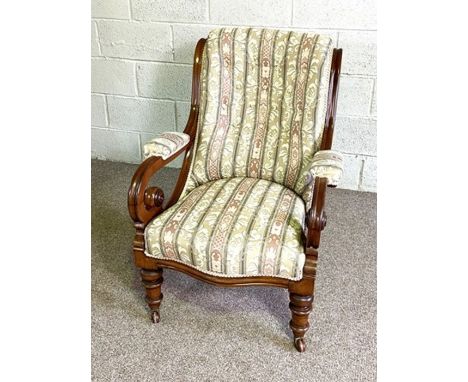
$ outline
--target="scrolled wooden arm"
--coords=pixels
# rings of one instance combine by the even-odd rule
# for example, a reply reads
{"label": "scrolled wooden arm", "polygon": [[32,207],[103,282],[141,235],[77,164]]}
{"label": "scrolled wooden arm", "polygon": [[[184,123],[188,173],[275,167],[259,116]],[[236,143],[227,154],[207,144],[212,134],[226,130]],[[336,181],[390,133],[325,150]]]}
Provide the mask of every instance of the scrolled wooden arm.
{"label": "scrolled wooden arm", "polygon": [[165,206],[163,206],[164,198],[164,193],[159,187],[148,187],[151,177],[191,146],[189,141],[189,143],[164,161],[161,157],[151,157],[145,160],[137,169],[132,179],[128,194],[128,207],[131,218],[136,223],[141,223],[145,225],[153,218],[163,211]]}
{"label": "scrolled wooden arm", "polygon": [[[128,208],[131,217],[138,229],[142,229],[151,220],[167,208],[176,203],[182,192],[189,172],[191,159],[197,128],[200,98],[200,77],[203,51],[206,40],[201,38],[197,44],[195,51],[192,79],[192,87],[191,108],[187,123],[184,132],[190,136],[190,140],[187,144],[165,160],[160,157],[151,157],[145,160],[137,169],[132,179],[128,194]],[[164,205],[164,193],[159,187],[152,187],[148,188],[149,181],[154,174],[177,157],[185,151],[185,156],[181,170],[174,190],[168,202]]]}
{"label": "scrolled wooden arm", "polygon": [[157,187],[149,187],[151,188],[147,188],[144,194],[144,203],[147,208],[149,208],[162,207],[164,199],[164,191]]}
{"label": "scrolled wooden arm", "polygon": [[315,181],[311,207],[307,213],[307,218],[306,220],[307,224],[306,247],[311,247],[316,249],[319,248],[321,231],[325,228],[327,221],[326,213],[324,209],[325,205],[325,198],[328,181],[327,178],[318,177],[313,180]]}
{"label": "scrolled wooden arm", "polygon": [[[328,184],[327,178],[317,176],[314,180],[314,187],[311,207],[306,215],[306,223],[307,227],[306,236],[306,248],[312,248],[316,249],[319,248],[321,232],[325,227],[327,222],[327,217],[324,210],[325,206],[325,197]],[[334,49],[332,59],[329,86],[327,108],[324,131],[320,148],[322,150],[327,150],[331,149],[332,145],[337,103],[339,86],[339,80],[341,69],[342,53],[342,49]],[[311,251],[313,254],[317,251]]]}

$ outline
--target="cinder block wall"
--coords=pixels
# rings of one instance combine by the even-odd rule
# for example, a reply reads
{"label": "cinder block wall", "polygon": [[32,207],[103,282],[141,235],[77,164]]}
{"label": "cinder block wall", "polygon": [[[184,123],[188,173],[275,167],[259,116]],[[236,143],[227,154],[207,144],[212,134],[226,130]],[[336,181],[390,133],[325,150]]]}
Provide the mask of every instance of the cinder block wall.
{"label": "cinder block wall", "polygon": [[[142,145],[160,131],[183,131],[188,116],[191,82],[191,63],[196,42],[215,27],[231,25],[274,27],[297,30],[309,30],[331,35],[336,45],[344,49],[341,83],[334,147],[345,154],[346,172],[340,187],[356,190],[376,191],[376,11],[373,0],[163,0],[92,0],[92,157],[138,164],[142,159]],[[176,161],[173,166],[180,166],[181,161]]]}

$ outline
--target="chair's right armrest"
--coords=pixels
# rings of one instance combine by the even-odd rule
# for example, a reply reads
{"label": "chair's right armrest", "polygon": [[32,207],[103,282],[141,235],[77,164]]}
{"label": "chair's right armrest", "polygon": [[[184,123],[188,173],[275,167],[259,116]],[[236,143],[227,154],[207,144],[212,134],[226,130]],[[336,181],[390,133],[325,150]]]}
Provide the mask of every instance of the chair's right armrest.
{"label": "chair's right armrest", "polygon": [[320,177],[322,178],[326,178],[329,186],[336,186],[339,182],[342,176],[343,172],[343,157],[341,153],[333,150],[319,150],[314,156],[312,160],[311,167],[311,171],[314,178]]}
{"label": "chair's right armrest", "polygon": [[307,246],[317,249],[320,242],[321,231],[326,227],[327,218],[324,210],[325,204],[325,198],[327,186],[336,186],[341,178],[343,171],[343,156],[339,152],[331,150],[320,150],[313,157],[311,165],[311,171],[313,178],[314,184],[311,208],[307,213]]}
{"label": "chair's right armrest", "polygon": [[164,194],[161,188],[155,187],[148,187],[149,181],[154,174],[192,146],[193,143],[188,134],[173,132],[167,132],[159,135],[144,146],[144,153],[145,159],[137,169],[132,179],[128,192],[128,207],[130,215],[135,224],[144,225],[163,211]]}

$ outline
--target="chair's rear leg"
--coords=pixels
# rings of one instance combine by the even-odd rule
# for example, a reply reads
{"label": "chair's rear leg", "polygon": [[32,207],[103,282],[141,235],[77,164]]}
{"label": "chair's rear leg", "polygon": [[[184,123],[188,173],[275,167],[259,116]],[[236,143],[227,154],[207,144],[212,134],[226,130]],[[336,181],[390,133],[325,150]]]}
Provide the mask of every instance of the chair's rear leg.
{"label": "chair's rear leg", "polygon": [[163,298],[163,294],[161,292],[161,287],[163,280],[162,273],[163,271],[161,267],[156,269],[141,269],[141,273],[142,281],[146,290],[146,300],[151,310],[151,318],[154,323],[158,323],[160,320],[160,315],[159,310],[161,302]]}

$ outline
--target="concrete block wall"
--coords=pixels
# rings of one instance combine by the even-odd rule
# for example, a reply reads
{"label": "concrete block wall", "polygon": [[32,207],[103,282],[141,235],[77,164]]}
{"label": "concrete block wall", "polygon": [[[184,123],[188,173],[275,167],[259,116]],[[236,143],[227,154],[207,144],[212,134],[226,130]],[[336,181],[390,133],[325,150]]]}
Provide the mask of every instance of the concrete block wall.
{"label": "concrete block wall", "polygon": [[[376,163],[377,151],[376,145],[377,127],[376,104],[376,0],[127,0],[92,0],[91,44],[92,60],[92,157],[132,163],[142,162],[142,144],[161,131],[183,131],[188,116],[191,82],[191,65],[196,42],[214,28],[226,25],[272,27],[296,30],[310,30],[330,35],[334,39],[336,46],[344,49],[340,92],[335,133],[334,147],[345,154],[345,175],[340,187],[355,190],[376,191],[377,169]],[[180,166],[180,159],[172,165]]]}

